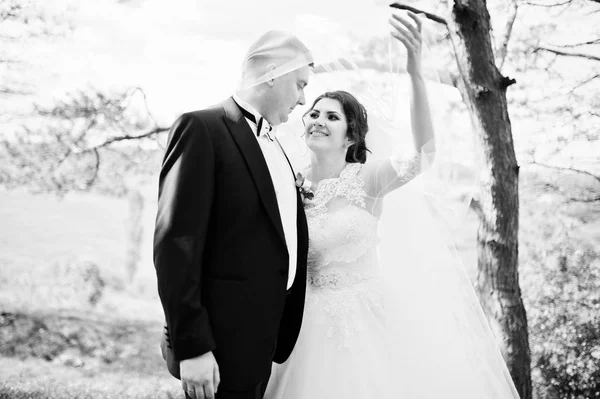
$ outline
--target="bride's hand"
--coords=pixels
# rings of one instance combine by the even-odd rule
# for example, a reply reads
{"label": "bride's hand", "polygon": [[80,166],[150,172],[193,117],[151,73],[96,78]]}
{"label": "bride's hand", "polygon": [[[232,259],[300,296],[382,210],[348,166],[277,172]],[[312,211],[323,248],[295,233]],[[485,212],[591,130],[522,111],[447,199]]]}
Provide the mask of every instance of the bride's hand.
{"label": "bride's hand", "polygon": [[422,23],[414,13],[408,11],[408,16],[413,20],[416,27],[408,20],[402,17],[399,13],[393,12],[389,22],[393,29],[392,30],[391,35],[403,43],[408,52],[407,63],[407,72],[412,75],[419,75],[421,72],[421,59],[422,37],[421,33],[422,27]]}

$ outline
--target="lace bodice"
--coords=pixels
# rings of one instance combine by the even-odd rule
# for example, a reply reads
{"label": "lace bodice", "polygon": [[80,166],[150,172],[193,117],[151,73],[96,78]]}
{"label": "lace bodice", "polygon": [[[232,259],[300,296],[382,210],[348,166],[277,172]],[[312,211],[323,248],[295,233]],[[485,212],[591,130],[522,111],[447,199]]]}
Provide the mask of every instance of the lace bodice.
{"label": "lace bodice", "polygon": [[377,243],[377,219],[365,209],[367,196],[364,190],[364,182],[357,176],[362,164],[349,164],[342,172],[339,178],[323,180],[319,185],[312,200],[305,205],[309,228],[309,246],[308,263],[309,275],[313,276],[319,273],[334,272],[363,271],[375,265],[360,262]]}
{"label": "lace bodice", "polygon": [[378,237],[378,213],[381,197],[393,186],[398,187],[415,177],[419,170],[419,158],[415,156],[403,162],[390,162],[383,164],[365,165],[357,163],[348,164],[343,170],[338,178],[325,179],[320,182],[311,201],[306,202],[305,207],[309,230],[309,242],[308,265],[309,283],[315,286],[339,287],[363,279],[356,274],[376,275],[378,271],[377,251]]}
{"label": "lace bodice", "polygon": [[355,163],[346,165],[338,178],[322,180],[317,187],[312,200],[304,202],[309,230],[309,241],[306,312],[325,311],[328,315],[327,336],[336,340],[336,347],[340,349],[351,346],[351,343],[363,324],[354,318],[360,313],[359,309],[366,309],[373,314],[381,314],[383,307],[382,293],[378,287],[380,282],[378,257],[377,253],[379,212],[381,208],[381,198],[392,189],[400,186],[415,177],[419,170],[419,160],[417,156],[404,162],[390,162],[367,165]]}

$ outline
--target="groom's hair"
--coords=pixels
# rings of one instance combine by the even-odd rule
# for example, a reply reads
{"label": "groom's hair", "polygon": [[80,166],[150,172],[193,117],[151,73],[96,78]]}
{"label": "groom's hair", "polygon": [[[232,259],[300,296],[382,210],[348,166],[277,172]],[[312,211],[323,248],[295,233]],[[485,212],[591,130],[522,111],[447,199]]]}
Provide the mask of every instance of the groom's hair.
{"label": "groom's hair", "polygon": [[278,76],[291,72],[306,65],[313,66],[312,56],[309,50],[300,39],[290,33],[274,30],[265,33],[256,40],[249,48],[242,66],[242,81],[250,81],[258,78],[266,74],[272,68],[283,68],[281,72]]}

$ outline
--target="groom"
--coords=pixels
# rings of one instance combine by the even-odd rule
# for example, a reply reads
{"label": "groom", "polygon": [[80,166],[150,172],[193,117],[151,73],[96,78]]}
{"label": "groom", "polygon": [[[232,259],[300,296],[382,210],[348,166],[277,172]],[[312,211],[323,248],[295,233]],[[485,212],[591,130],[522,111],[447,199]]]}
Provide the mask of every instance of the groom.
{"label": "groom", "polygon": [[157,274],[158,288],[166,319],[161,348],[171,374],[180,379],[187,398],[262,398],[270,375],[272,361],[282,363],[288,358],[296,342],[302,320],[305,293],[308,240],[307,225],[293,171],[271,128],[286,121],[296,105],[305,103],[304,90],[313,61],[310,52],[297,38],[284,32],[270,31],[261,36],[251,47],[243,64],[241,89],[232,97],[214,107],[184,114],[171,127],[159,182],[159,197],[154,242],[154,262]]}

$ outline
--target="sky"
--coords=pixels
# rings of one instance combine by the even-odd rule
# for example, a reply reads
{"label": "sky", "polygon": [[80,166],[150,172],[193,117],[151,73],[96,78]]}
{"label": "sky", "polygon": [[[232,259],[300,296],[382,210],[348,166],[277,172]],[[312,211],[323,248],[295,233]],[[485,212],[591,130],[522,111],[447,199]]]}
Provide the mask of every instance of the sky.
{"label": "sky", "polygon": [[145,90],[150,108],[159,120],[170,120],[184,109],[195,109],[210,105],[229,96],[236,88],[244,55],[251,42],[267,29],[284,29],[295,33],[312,48],[316,57],[334,51],[337,38],[345,46],[353,44],[345,42],[342,33],[349,29],[360,35],[386,33],[387,10],[385,6],[376,6],[374,1],[364,1],[365,11],[358,11],[356,7],[348,7],[348,2],[333,0],[325,2],[312,0],[298,1],[273,1],[269,0],[226,2],[199,0],[133,0],[125,1],[107,0],[91,2],[80,0],[53,0],[45,6],[68,19],[74,29],[64,36],[30,49],[40,62],[29,75],[39,94],[37,100],[51,102],[68,92],[86,87],[118,90],[122,88],[138,86]]}
{"label": "sky", "polygon": [[[366,40],[370,37],[390,34],[387,21],[391,11],[386,3],[378,0],[358,0],[350,8],[347,0],[295,0],[281,1],[267,0],[224,2],[210,0],[173,0],[167,4],[162,0],[107,0],[92,2],[80,0],[52,0],[44,5],[48,13],[57,15],[72,26],[71,30],[54,38],[32,43],[27,49],[32,65],[27,74],[28,80],[36,89],[36,95],[13,101],[13,106],[21,107],[23,114],[32,103],[53,104],[70,93],[87,88],[121,92],[130,87],[141,87],[146,92],[148,108],[162,126],[169,126],[179,114],[212,105],[230,96],[236,89],[244,56],[251,43],[268,29],[282,29],[297,34],[313,53],[315,60],[327,60],[357,45],[347,34]],[[290,117],[288,124],[280,128],[283,138],[287,128],[302,132],[301,117],[303,110],[298,107]],[[324,91],[312,77],[306,95],[308,101]],[[405,100],[403,104],[408,116],[408,104]]]}
{"label": "sky", "polygon": [[[267,29],[285,29],[298,35],[312,50],[317,60],[333,56],[355,45],[347,32],[362,38],[386,34],[389,11],[386,0],[265,0],[222,2],[215,0],[110,0],[89,1],[78,0],[30,0],[70,25],[73,29],[50,40],[35,40],[26,48],[28,61],[27,80],[36,90],[35,95],[21,98],[11,98],[9,106],[24,114],[33,103],[52,104],[71,92],[87,88],[120,92],[136,86],[144,89],[151,112],[162,125],[167,126],[182,112],[198,109],[217,103],[232,94],[237,85],[244,55],[251,42]],[[580,40],[576,25],[560,21],[573,21],[567,14],[561,13],[543,15],[532,8],[522,8],[520,21],[545,18],[557,24],[558,41],[571,42]],[[457,92],[431,92],[430,99],[442,103],[451,97],[456,98]],[[306,94],[309,100],[320,93],[314,78]],[[301,111],[297,110],[291,116],[290,125],[299,123]],[[516,133],[529,131],[530,127],[523,124],[512,126]],[[495,31],[502,29],[503,19],[494,16]],[[503,72],[512,77],[516,75],[508,64]],[[12,43],[16,52],[23,51],[23,43]],[[469,121],[453,121],[466,128]],[[514,29],[521,29],[518,22]]]}

